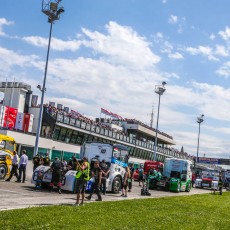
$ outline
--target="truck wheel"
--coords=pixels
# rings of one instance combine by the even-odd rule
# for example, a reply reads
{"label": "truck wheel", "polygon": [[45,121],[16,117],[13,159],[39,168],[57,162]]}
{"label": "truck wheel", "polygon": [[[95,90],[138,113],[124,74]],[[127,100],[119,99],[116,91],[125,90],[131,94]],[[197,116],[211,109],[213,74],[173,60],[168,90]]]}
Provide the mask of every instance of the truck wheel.
{"label": "truck wheel", "polygon": [[0,164],[0,179],[4,179],[7,173],[7,169],[5,165],[4,164]]}
{"label": "truck wheel", "polygon": [[115,177],[113,181],[112,188],[112,192],[116,194],[118,194],[120,192],[121,186],[121,181],[119,177]]}

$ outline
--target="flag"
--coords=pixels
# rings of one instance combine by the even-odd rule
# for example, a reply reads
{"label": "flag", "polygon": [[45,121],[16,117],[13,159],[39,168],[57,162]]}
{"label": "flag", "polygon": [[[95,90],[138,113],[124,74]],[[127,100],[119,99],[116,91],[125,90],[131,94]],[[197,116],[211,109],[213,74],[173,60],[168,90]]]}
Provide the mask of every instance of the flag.
{"label": "flag", "polygon": [[101,108],[101,113],[103,113],[103,114],[111,116],[112,113],[105,109]]}

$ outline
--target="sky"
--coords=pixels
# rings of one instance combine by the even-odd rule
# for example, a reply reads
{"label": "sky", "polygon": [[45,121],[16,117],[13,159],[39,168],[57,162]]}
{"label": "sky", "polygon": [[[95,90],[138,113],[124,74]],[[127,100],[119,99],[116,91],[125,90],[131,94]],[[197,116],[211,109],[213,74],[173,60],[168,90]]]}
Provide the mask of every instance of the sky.
{"label": "sky", "polygon": [[[53,26],[51,45],[47,74],[45,102],[52,101],[71,108],[90,118],[99,117],[101,108],[106,109],[125,118],[136,119],[150,125],[152,108],[154,113],[153,127],[156,127],[159,95],[154,92],[156,85],[161,85],[162,81],[166,82],[166,90],[161,98],[158,129],[174,137],[178,151],[183,145],[184,151],[192,155],[197,155],[198,135],[199,126],[197,122],[197,117],[204,113],[204,121],[200,126],[199,156],[219,158],[230,158],[230,115],[230,59],[230,0],[204,0],[200,1],[188,0],[105,0],[62,0],[59,5],[64,7],[65,11]],[[16,81],[31,84],[33,93],[40,96],[41,92],[35,86],[42,85],[44,76],[50,26],[46,15],[41,12],[43,0],[0,0],[0,81]]]}

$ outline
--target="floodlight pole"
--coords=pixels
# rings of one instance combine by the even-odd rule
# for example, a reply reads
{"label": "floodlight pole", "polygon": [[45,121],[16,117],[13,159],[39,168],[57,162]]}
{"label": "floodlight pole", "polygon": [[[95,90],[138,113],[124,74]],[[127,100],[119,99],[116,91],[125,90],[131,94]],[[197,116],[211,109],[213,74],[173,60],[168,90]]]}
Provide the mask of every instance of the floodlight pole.
{"label": "floodlight pole", "polygon": [[156,130],[155,136],[154,147],[154,161],[156,161],[156,152],[157,147],[158,127],[159,117],[160,105],[160,99],[162,94],[163,96],[163,92],[164,93],[166,89],[165,90],[165,85],[167,84],[166,82],[162,82],[162,85],[156,85],[155,88],[155,94],[156,92],[159,96],[158,107],[157,119]]}
{"label": "floodlight pole", "polygon": [[47,72],[48,66],[49,56],[50,48],[52,33],[53,22],[56,20],[59,20],[60,16],[60,14],[64,12],[64,11],[63,7],[59,7],[59,2],[62,0],[55,0],[51,1],[47,0],[43,0],[42,8],[42,12],[48,16],[48,21],[50,24],[50,29],[49,36],[47,53],[46,60],[44,76],[43,81],[43,87],[40,89],[42,93],[41,98],[40,108],[39,113],[38,124],[37,128],[35,144],[34,151],[34,156],[36,156],[38,152],[38,147],[41,129],[43,113],[44,94],[45,94],[46,89],[45,85],[46,85]]}
{"label": "floodlight pole", "polygon": [[197,117],[197,122],[199,126],[198,134],[198,138],[197,151],[196,163],[200,162],[199,161],[198,158],[199,160],[198,156],[199,152],[199,146],[200,132],[200,126],[203,121],[204,121],[204,117],[203,119],[204,115],[203,114],[199,117]]}

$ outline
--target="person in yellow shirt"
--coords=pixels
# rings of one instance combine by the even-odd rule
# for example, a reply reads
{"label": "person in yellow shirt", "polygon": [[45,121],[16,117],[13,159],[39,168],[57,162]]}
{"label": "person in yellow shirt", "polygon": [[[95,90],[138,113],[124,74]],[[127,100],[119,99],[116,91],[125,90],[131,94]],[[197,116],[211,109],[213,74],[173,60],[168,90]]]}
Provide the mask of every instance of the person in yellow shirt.
{"label": "person in yellow shirt", "polygon": [[[76,204],[77,206],[82,205],[82,206],[84,205],[85,191],[87,182],[90,178],[90,166],[88,162],[88,158],[87,157],[83,157],[82,161],[84,162],[80,163],[77,160],[77,166],[76,183]],[[82,199],[80,204],[79,205],[80,196],[81,194]]]}

